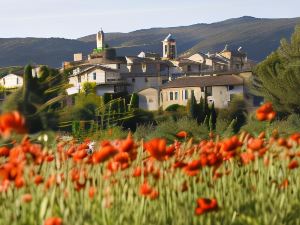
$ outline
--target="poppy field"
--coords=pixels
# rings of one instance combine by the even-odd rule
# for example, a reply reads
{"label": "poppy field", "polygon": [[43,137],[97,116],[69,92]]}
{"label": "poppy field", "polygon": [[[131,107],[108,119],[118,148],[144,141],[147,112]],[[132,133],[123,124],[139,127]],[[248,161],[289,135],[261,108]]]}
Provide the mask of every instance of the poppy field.
{"label": "poppy field", "polygon": [[[253,135],[243,131],[229,138],[224,139],[211,132],[207,140],[196,140],[184,130],[178,133],[171,144],[163,136],[148,140],[136,140],[130,132],[125,139],[95,142],[91,140],[78,141],[74,138],[57,135],[54,141],[44,134],[35,139],[26,134],[26,121],[17,111],[0,115],[0,136],[8,142],[0,148],[0,224],[72,225],[95,224],[111,225],[120,224],[208,224],[256,224],[260,225],[285,224],[300,224],[300,181],[299,177],[300,133],[281,137],[275,129],[272,133],[263,131],[259,134]],[[267,103],[256,111],[257,120],[271,122],[276,116],[271,104]]]}

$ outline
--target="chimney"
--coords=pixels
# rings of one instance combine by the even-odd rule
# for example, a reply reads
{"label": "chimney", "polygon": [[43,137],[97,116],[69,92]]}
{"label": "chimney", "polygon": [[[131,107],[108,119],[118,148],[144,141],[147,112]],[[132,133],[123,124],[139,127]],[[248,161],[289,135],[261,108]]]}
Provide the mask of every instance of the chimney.
{"label": "chimney", "polygon": [[74,61],[82,61],[83,59],[82,53],[78,53],[74,54]]}

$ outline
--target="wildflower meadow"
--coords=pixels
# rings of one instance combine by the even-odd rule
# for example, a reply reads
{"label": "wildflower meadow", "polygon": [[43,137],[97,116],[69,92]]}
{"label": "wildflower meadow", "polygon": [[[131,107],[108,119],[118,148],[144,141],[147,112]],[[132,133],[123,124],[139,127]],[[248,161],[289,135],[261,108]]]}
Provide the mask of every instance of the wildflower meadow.
{"label": "wildflower meadow", "polygon": [[[0,224],[72,225],[97,224],[109,225],[156,224],[203,224],[208,225],[223,224],[255,224],[259,225],[286,224],[300,224],[300,181],[299,177],[300,133],[282,136],[276,131],[263,131],[255,136],[243,130],[227,139],[210,132],[207,139],[198,139],[185,130],[178,132],[171,143],[162,136],[148,140],[138,139],[129,131],[126,138],[96,141],[88,138],[82,140],[58,133],[53,137],[42,133],[34,137],[27,134],[26,122],[22,115],[16,111],[0,115],[0,130],[1,138],[7,141],[0,148]],[[257,120],[271,124],[276,114],[270,103],[266,103],[255,112]]]}

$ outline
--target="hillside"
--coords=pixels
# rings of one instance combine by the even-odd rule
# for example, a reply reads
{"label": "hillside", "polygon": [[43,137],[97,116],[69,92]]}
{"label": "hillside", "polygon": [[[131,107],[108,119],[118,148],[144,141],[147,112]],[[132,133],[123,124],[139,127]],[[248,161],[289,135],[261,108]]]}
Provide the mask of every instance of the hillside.
{"label": "hillside", "polygon": [[[226,44],[236,47],[242,46],[244,51],[248,52],[249,58],[259,61],[266,57],[267,55],[278,47],[280,39],[289,37],[293,31],[295,26],[300,23],[300,18],[282,19],[260,19],[252,17],[243,17],[210,24],[197,24],[189,26],[174,27],[168,28],[157,28],[145,29],[127,33],[110,33],[106,34],[106,40],[109,45],[117,48],[119,55],[135,55],[141,51],[161,52],[161,42],[164,37],[170,33],[176,37],[178,46],[178,53],[183,54],[188,54],[200,51],[204,52],[221,50]],[[47,64],[52,66],[59,67],[63,61],[67,61],[72,60],[73,53],[82,52],[86,55],[95,47],[95,35],[90,35],[74,40],[55,38],[4,38],[0,39],[0,66],[21,65],[31,62],[38,64]]]}

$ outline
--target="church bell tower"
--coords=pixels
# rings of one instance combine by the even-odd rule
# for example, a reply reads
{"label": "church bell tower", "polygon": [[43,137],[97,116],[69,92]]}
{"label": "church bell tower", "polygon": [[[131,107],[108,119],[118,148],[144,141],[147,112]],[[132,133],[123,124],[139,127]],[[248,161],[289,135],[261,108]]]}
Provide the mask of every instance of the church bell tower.
{"label": "church bell tower", "polygon": [[97,34],[96,42],[97,40],[97,49],[102,50],[105,48],[105,42],[104,44],[105,40],[104,33],[102,29],[101,28],[101,32],[100,30]]}
{"label": "church bell tower", "polygon": [[168,59],[176,59],[177,55],[176,41],[174,37],[170,34],[162,41],[163,45],[163,58]]}

